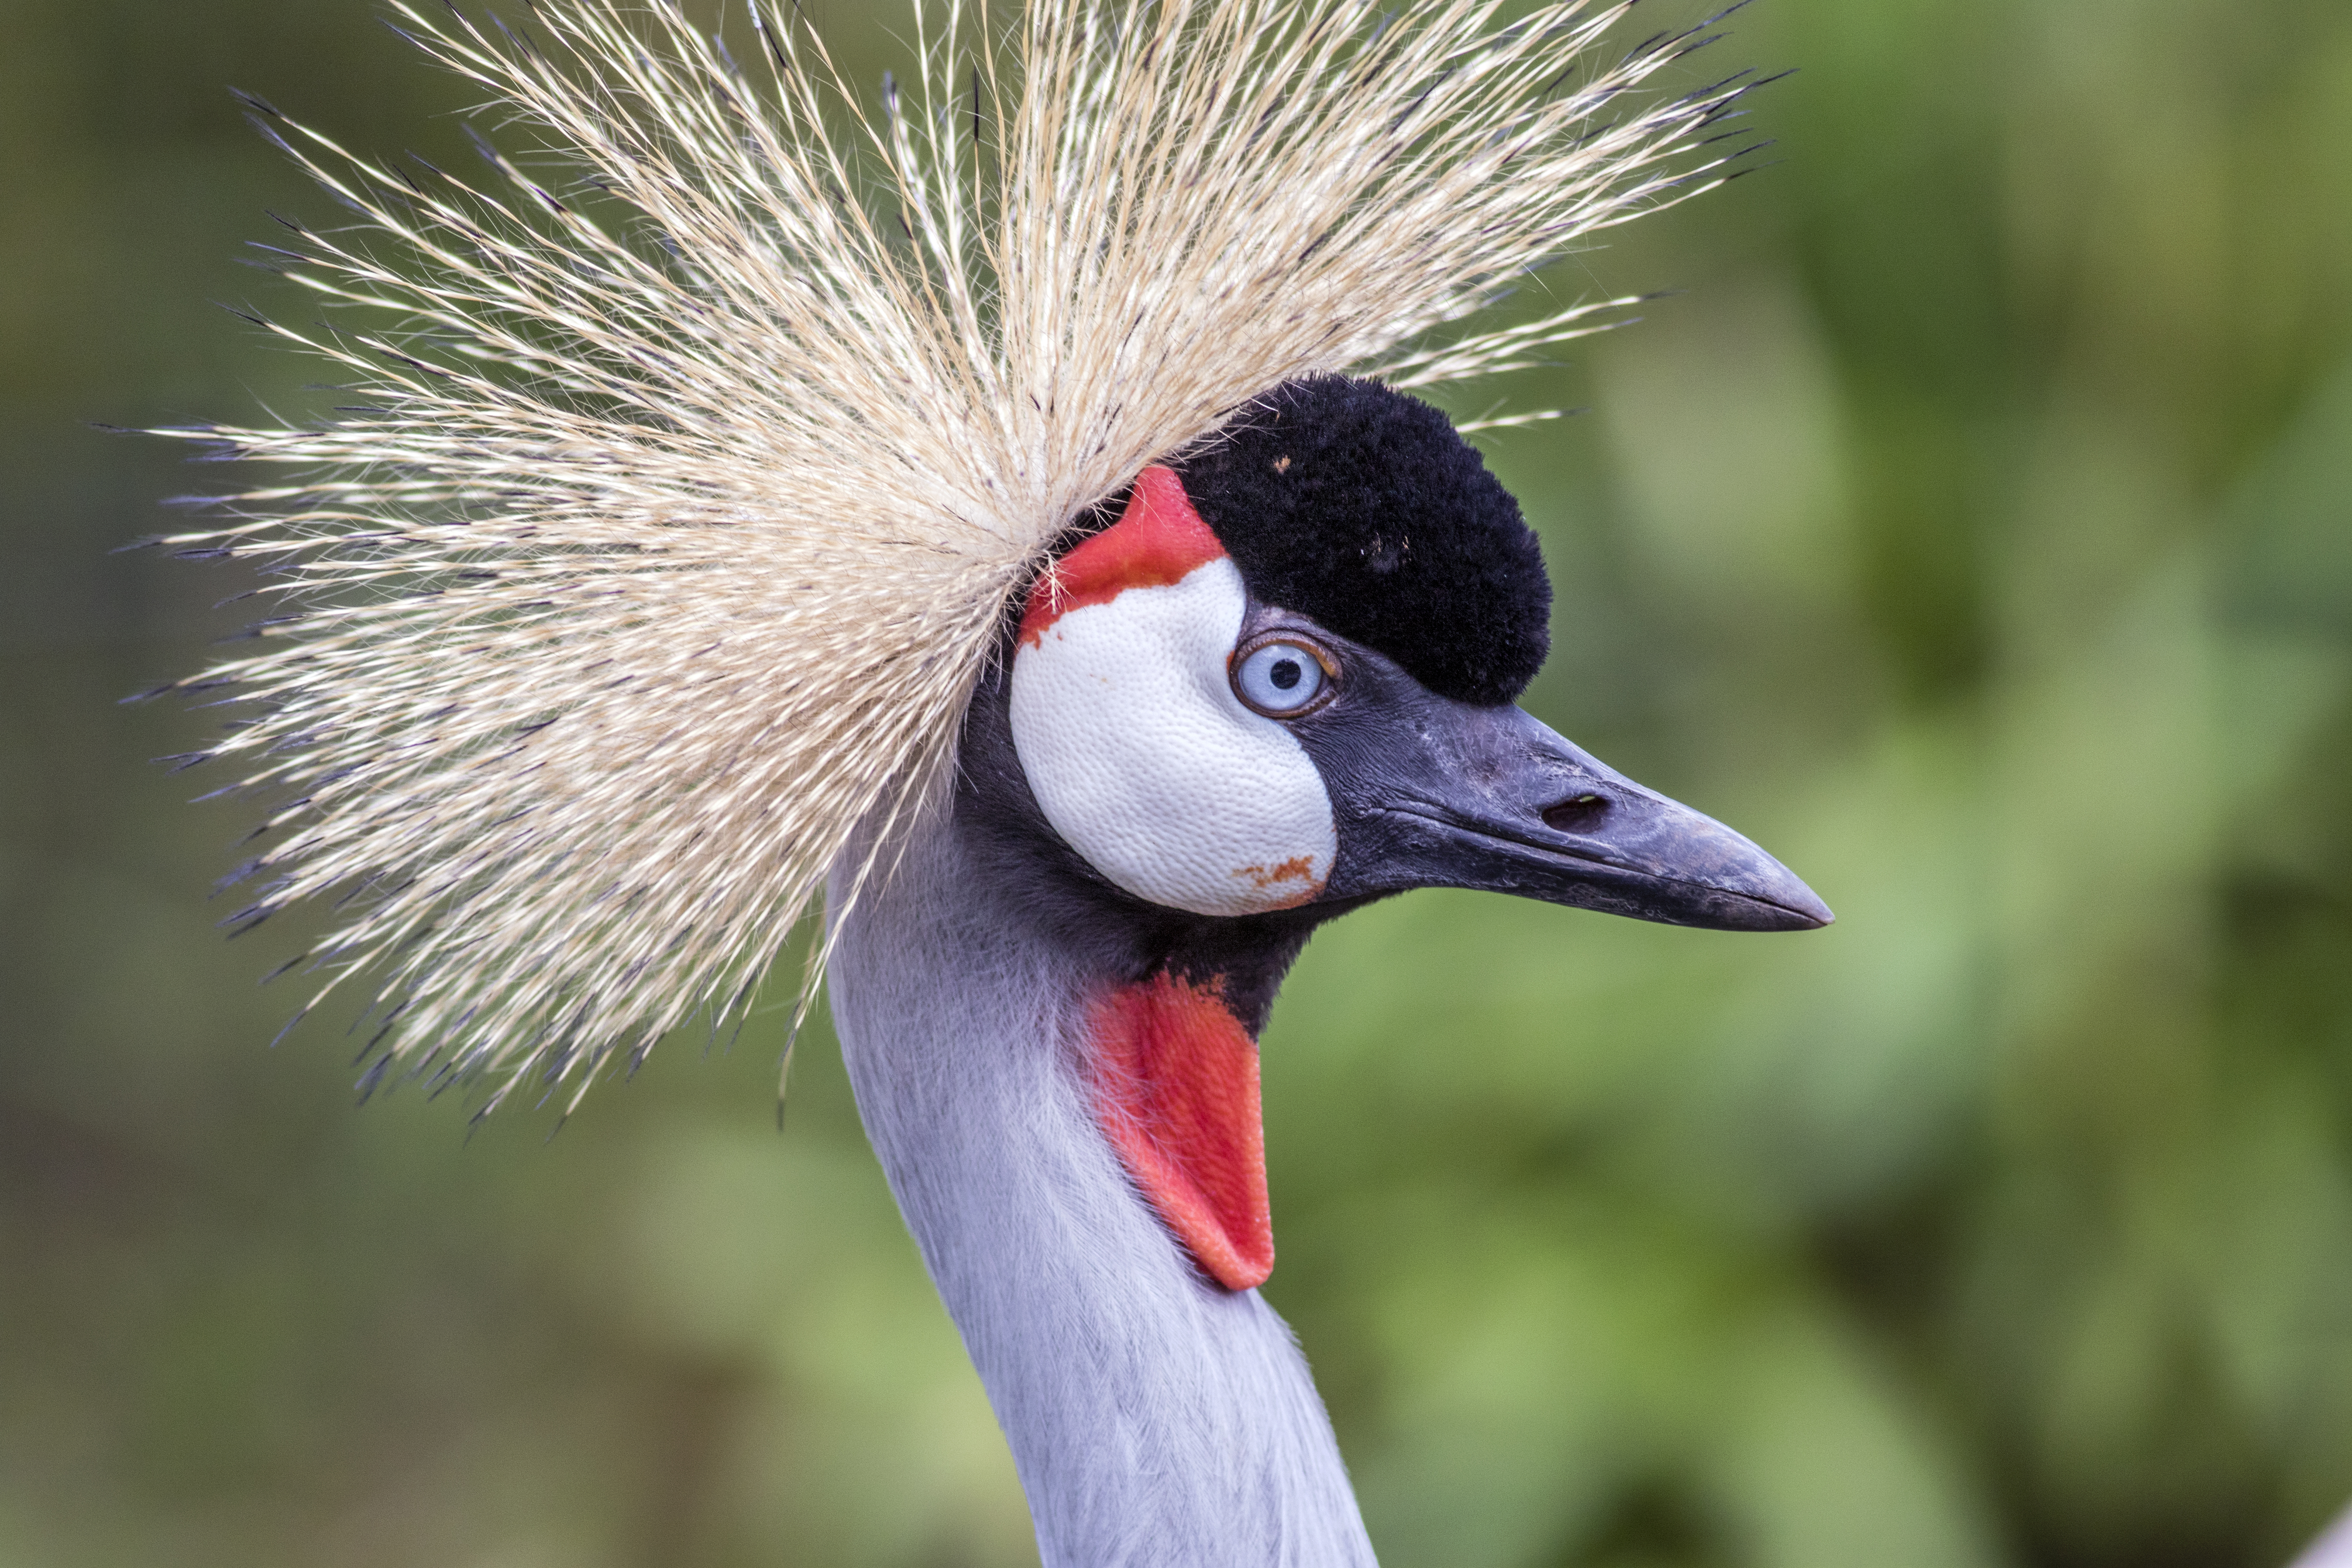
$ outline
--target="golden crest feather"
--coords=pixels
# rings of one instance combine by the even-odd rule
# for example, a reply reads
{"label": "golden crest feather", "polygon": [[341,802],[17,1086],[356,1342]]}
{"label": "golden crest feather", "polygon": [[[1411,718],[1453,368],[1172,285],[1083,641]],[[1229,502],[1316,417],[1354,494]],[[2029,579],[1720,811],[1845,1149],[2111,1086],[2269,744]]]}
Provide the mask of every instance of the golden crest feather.
{"label": "golden crest feather", "polygon": [[247,922],[301,900],[336,900],[340,923],[310,954],[325,994],[355,974],[380,987],[377,1076],[400,1063],[438,1081],[495,1076],[486,1110],[523,1082],[585,1084],[700,1011],[738,1012],[862,822],[910,809],[940,778],[1009,604],[1087,509],[1287,378],[1345,370],[1412,388],[1514,367],[1624,301],[1589,303],[1525,324],[1429,341],[1593,232],[1715,184],[1739,153],[1709,134],[1746,87],[1739,78],[1635,107],[1634,91],[1706,39],[1680,32],[1593,63],[1628,6],[1566,0],[1506,21],[1493,0],[1384,8],[1358,0],[1036,0],[1008,24],[982,5],[915,5],[917,81],[866,114],[806,26],[752,0],[744,66],[674,5],[550,0],[525,36],[395,0],[405,31],[529,127],[560,186],[488,148],[493,181],[371,163],[254,100],[257,119],[358,220],[289,241],[285,270],[339,310],[332,329],[268,328],[336,364],[362,405],[320,426],[185,430],[242,460],[290,467],[291,482],[223,499],[224,524],[163,542],[256,561],[284,607],[257,652],[165,689],[232,689],[243,719],[206,756],[278,795]]}

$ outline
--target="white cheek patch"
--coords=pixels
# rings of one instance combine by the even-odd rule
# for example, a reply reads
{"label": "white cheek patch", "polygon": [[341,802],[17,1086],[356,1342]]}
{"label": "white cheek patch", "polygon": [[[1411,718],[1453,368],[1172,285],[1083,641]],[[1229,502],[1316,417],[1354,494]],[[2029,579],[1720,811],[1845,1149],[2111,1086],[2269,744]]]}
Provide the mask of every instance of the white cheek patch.
{"label": "white cheek patch", "polygon": [[1319,774],[1297,740],[1280,723],[1244,708],[1230,689],[1226,665],[1245,614],[1246,597],[1234,563],[1223,557],[1200,565],[1173,584],[1127,588],[1108,602],[1067,610],[1018,647],[1011,679],[1010,716],[1015,749],[1033,792],[1050,824],[1088,863],[1117,886],[1149,901],[1205,915],[1232,916],[1291,907],[1315,897],[1330,873],[1337,846],[1332,809]]}

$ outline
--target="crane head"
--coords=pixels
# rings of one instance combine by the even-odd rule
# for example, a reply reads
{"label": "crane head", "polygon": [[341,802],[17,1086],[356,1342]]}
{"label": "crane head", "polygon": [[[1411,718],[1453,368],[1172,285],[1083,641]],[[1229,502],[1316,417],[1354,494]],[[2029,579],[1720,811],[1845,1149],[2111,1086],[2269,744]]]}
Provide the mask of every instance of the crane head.
{"label": "crane head", "polygon": [[1832,914],[1800,879],[1738,832],[1620,775],[1515,705],[1546,654],[1550,591],[1536,541],[1515,503],[1438,410],[1375,383],[1325,375],[1286,384],[1202,447],[1145,469],[1118,506],[1117,521],[1066,550],[1030,590],[1010,651],[966,713],[958,810],[991,860],[982,871],[1021,889],[1023,907],[1098,978],[1085,1044],[1099,1125],[1143,1195],[1206,1276],[1231,1290],[1262,1283],[1273,1263],[1255,1044],[1282,977],[1316,925],[1372,900],[1423,886],[1484,889],[1676,925],[1752,931],[1818,929]]}
{"label": "crane head", "polygon": [[1419,886],[1486,889],[1678,925],[1776,931],[1826,926],[1832,912],[1797,877],[1741,835],[1612,771],[1513,704],[1545,657],[1550,593],[1534,534],[1477,455],[1432,406],[1373,383],[1330,376],[1289,383],[1198,454],[1144,472],[1114,524],[1069,550],[1031,594],[1012,662],[1008,716],[1022,773],[1046,822],[1096,874],[1141,901],[1213,918],[1318,906],[1328,912]]}

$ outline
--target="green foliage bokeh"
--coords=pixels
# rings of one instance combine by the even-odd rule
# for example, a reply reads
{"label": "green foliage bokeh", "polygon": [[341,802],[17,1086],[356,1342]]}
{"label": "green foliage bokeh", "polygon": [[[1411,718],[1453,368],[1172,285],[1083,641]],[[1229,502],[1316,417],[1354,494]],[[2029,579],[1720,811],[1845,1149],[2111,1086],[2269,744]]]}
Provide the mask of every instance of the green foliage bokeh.
{"label": "green foliage bokeh", "polygon": [[[1765,168],[1556,269],[1531,294],[1675,290],[1637,324],[1495,393],[1589,411],[1484,443],[1543,531],[1559,593],[1554,658],[1528,706],[1628,773],[1736,824],[1804,874],[1841,914],[1829,932],[1772,940],[1675,931],[1470,896],[1417,894],[1327,930],[1293,976],[1264,1043],[1280,1268],[1268,1289],[1314,1359],[1385,1561],[1397,1568],[2251,1568],[2282,1562],[2352,1494],[2352,14],[2336,0],[1765,0],[1704,61],[1799,69],[1754,100]],[[292,999],[252,985],[275,958],[210,931],[201,900],[241,821],[144,759],[186,749],[209,716],[111,705],[237,625],[223,570],[108,554],[192,481],[174,450],[86,428],[299,411],[316,372],[202,301],[281,299],[236,247],[321,199],[241,123],[224,87],[251,88],[360,148],[457,155],[462,99],[354,0],[20,0],[0,16],[0,505],[9,546],[0,608],[0,1565],[940,1566],[1034,1561],[1010,1461],[864,1145],[829,1037],[804,1040],[785,1134],[772,1112],[780,1010],[708,1054],[677,1040],[564,1128],[524,1109],[467,1133],[463,1107],[398,1091],[356,1112],[333,1026],[265,1049]],[[898,10],[814,5],[852,68],[879,80]]]}

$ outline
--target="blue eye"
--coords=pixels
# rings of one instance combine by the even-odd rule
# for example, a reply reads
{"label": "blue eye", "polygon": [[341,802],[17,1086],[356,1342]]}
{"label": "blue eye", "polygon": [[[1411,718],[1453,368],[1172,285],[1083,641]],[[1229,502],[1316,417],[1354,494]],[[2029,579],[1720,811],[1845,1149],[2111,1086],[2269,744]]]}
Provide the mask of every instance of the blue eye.
{"label": "blue eye", "polygon": [[1312,649],[1298,642],[1271,641],[1255,647],[1237,662],[1232,674],[1234,691],[1246,705],[1264,714],[1279,717],[1296,715],[1317,704],[1329,682],[1323,662]]}

